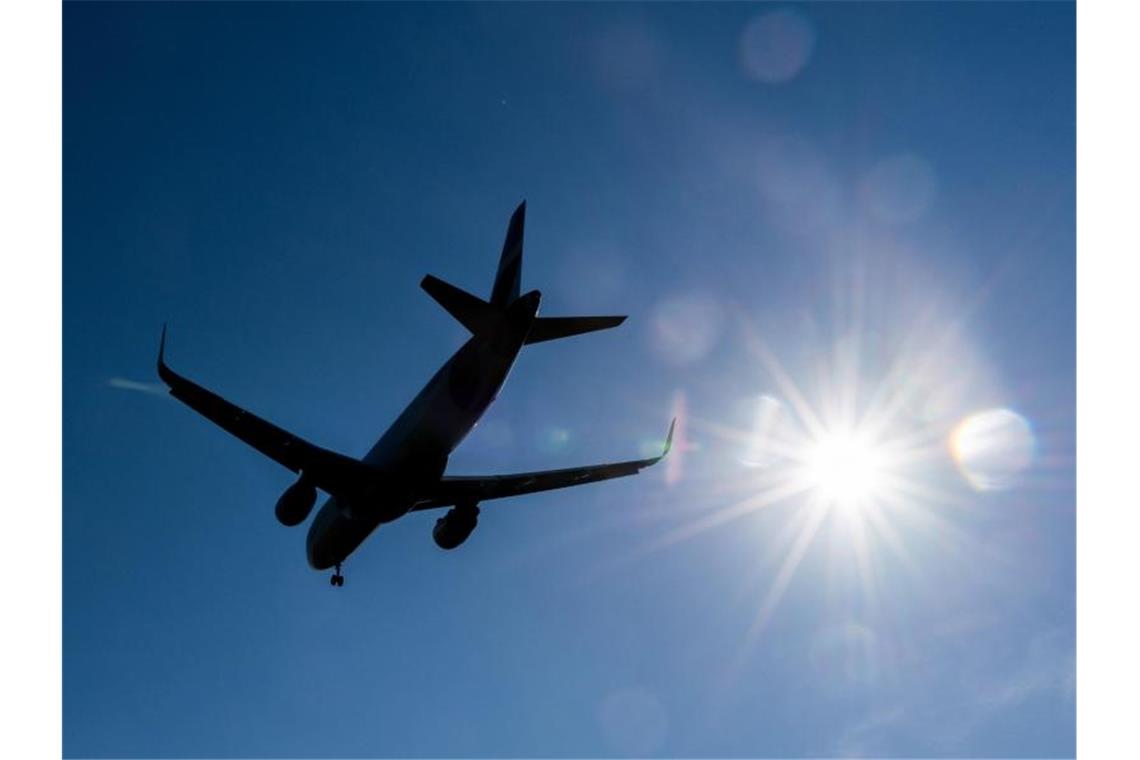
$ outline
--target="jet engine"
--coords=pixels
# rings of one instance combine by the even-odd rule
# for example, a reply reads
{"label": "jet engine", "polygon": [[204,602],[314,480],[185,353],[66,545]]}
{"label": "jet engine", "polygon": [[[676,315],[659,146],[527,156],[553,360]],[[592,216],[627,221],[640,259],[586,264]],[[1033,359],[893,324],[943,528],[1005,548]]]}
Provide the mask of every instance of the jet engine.
{"label": "jet engine", "polygon": [[277,502],[275,510],[276,516],[279,522],[286,526],[295,526],[303,522],[309,514],[317,498],[317,493],[314,486],[301,478],[284,492]]}
{"label": "jet engine", "polygon": [[440,548],[450,550],[459,546],[467,539],[476,527],[480,509],[474,504],[453,507],[444,517],[438,519],[433,530],[433,539]]}

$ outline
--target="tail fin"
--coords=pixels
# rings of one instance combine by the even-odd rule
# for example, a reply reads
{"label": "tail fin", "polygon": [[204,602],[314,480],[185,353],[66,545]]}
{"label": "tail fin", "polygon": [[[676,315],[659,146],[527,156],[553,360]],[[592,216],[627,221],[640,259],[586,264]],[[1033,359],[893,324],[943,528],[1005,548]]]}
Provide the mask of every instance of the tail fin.
{"label": "tail fin", "polygon": [[421,281],[421,287],[458,321],[464,325],[472,334],[480,334],[491,328],[499,317],[500,311],[490,304],[475,296],[430,274]]}
{"label": "tail fin", "polygon": [[520,296],[520,287],[526,204],[525,200],[517,207],[510,220],[490,300],[491,305],[504,309]]}
{"label": "tail fin", "polygon": [[626,316],[594,316],[592,317],[540,317],[536,319],[526,340],[526,345],[615,327],[624,322]]}
{"label": "tail fin", "polygon": [[[519,297],[526,202],[522,201],[510,219],[489,303],[432,275],[425,276],[420,286],[473,334],[483,334],[495,328],[510,305]],[[525,343],[532,344],[615,327],[625,320],[626,316],[589,316],[585,317],[536,317]]]}

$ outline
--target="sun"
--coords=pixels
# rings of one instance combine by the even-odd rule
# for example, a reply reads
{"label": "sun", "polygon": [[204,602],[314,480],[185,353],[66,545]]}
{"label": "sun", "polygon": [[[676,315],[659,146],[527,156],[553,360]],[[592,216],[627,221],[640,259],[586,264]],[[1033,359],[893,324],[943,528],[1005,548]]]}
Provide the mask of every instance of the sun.
{"label": "sun", "polygon": [[825,431],[807,443],[803,456],[802,485],[830,505],[846,511],[857,511],[880,496],[885,486],[885,471],[888,463],[884,449],[871,437],[857,430],[842,429]]}

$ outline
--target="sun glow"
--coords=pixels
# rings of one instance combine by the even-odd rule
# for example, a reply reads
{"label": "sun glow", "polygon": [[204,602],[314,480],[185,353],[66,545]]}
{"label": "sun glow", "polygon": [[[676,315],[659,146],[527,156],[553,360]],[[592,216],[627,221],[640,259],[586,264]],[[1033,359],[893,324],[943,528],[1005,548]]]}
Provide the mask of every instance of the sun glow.
{"label": "sun glow", "polygon": [[804,486],[830,505],[846,510],[857,510],[877,497],[885,486],[884,469],[886,465],[885,451],[868,436],[853,430],[837,430],[825,433],[810,443],[806,453],[803,471]]}
{"label": "sun glow", "polygon": [[[670,488],[692,487],[709,509],[684,512],[684,518],[647,542],[634,556],[664,549],[738,521],[751,520],[759,543],[754,568],[743,577],[755,611],[734,657],[725,666],[726,680],[739,673],[788,592],[805,578],[822,580],[840,608],[820,615],[855,615],[854,622],[825,626],[817,658],[829,670],[837,657],[852,663],[853,678],[868,671],[855,666],[875,658],[875,621],[884,611],[888,620],[901,603],[891,591],[918,585],[934,562],[963,562],[973,536],[958,518],[972,519],[973,494],[1014,488],[1032,469],[1037,453],[1031,422],[1007,407],[983,409],[961,418],[975,403],[974,396],[1000,397],[1003,392],[964,335],[955,312],[929,293],[920,301],[900,301],[867,291],[869,282],[887,287],[898,275],[892,271],[876,279],[875,261],[854,261],[848,289],[846,272],[835,272],[834,332],[810,317],[803,326],[776,318],[763,331],[742,311],[736,314],[742,349],[758,379],[754,396],[741,396],[720,420],[680,414],[703,454],[687,461],[666,480]],[[786,345],[791,356],[783,360],[767,341],[774,339]]]}

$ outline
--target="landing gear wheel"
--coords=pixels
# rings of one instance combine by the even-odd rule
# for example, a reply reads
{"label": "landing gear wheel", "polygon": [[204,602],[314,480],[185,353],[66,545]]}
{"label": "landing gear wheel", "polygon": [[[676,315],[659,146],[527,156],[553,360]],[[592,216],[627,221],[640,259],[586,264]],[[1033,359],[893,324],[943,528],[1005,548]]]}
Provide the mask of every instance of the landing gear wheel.
{"label": "landing gear wheel", "polygon": [[330,579],[330,584],[337,587],[342,587],[344,584],[344,577],[340,571],[341,567],[340,563],[336,563],[334,575]]}

